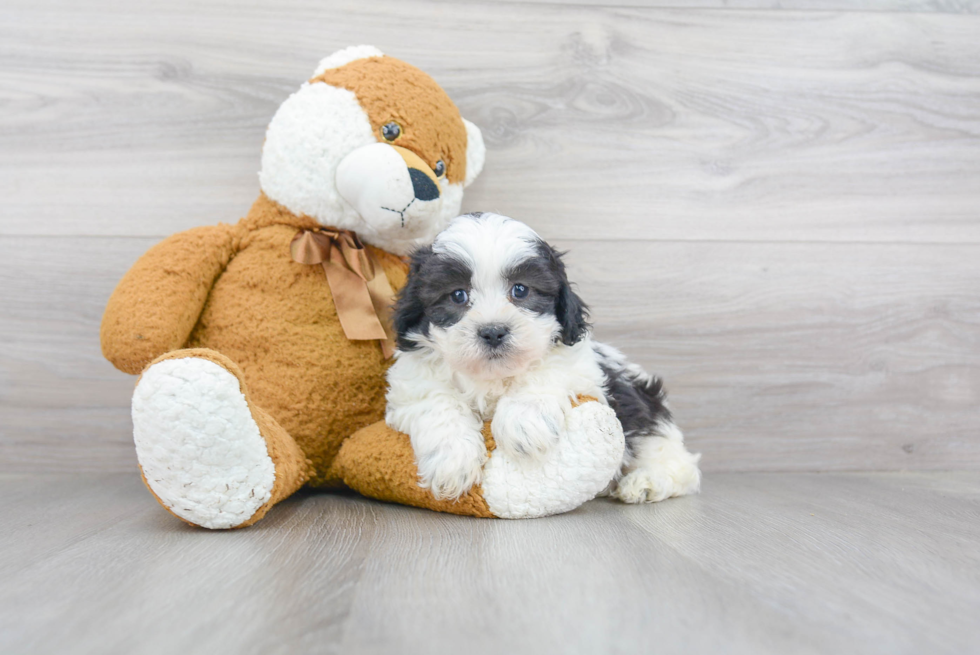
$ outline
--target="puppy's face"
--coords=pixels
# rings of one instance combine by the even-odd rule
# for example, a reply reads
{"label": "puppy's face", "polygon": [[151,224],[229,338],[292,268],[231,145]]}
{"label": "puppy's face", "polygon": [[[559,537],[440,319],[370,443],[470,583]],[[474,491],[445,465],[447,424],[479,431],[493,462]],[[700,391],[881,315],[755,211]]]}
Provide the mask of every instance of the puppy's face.
{"label": "puppy's face", "polygon": [[401,350],[431,349],[457,371],[479,379],[498,379],[520,374],[558,342],[571,345],[581,339],[587,328],[585,306],[571,289],[559,254],[523,223],[495,214],[475,214],[457,217],[432,245],[415,253],[407,283],[398,300],[395,313],[395,325]]}

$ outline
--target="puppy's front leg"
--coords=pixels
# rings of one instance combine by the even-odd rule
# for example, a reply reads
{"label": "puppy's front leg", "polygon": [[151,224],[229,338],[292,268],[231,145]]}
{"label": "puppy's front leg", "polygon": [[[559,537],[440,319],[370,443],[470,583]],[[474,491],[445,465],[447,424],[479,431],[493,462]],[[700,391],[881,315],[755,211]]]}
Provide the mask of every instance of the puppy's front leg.
{"label": "puppy's front leg", "polygon": [[431,406],[426,415],[418,417],[413,428],[409,433],[416,458],[420,487],[429,489],[436,499],[457,499],[482,480],[482,468],[488,456],[481,430],[483,424],[467,409],[468,415],[448,404],[441,406]]}
{"label": "puppy's front leg", "polygon": [[429,489],[437,500],[457,499],[481,481],[483,465],[488,457],[482,432],[482,422],[471,409],[459,400],[453,390],[441,381],[411,370],[404,358],[389,369],[389,388],[386,422],[393,428],[409,435],[416,460],[420,487]]}
{"label": "puppy's front leg", "polygon": [[498,401],[491,424],[491,428],[497,447],[515,457],[526,457],[537,459],[544,457],[566,433],[566,412],[571,409],[570,399],[563,393],[531,393],[525,390],[519,390],[503,397]]}

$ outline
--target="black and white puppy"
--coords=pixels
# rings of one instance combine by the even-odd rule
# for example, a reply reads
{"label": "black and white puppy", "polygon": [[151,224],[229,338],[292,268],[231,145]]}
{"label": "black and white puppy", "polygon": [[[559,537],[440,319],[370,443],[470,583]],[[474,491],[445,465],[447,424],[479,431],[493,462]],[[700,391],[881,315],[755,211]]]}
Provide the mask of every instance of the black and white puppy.
{"label": "black and white puppy", "polygon": [[482,467],[488,456],[481,432],[483,421],[492,416],[491,428],[497,446],[513,457],[541,458],[563,437],[573,398],[581,394],[596,397],[611,405],[623,426],[627,445],[623,466],[610,488],[611,494],[626,503],[654,502],[700,490],[699,456],[688,452],[666,406],[662,382],[627,361],[618,350],[591,340],[586,307],[569,285],[560,255],[524,223],[496,214],[478,213],[457,217],[432,245],[413,254],[408,280],[397,301],[394,320],[398,338],[397,358],[388,373],[387,424],[410,436],[417,461],[420,485],[441,500],[457,498],[481,481]]}

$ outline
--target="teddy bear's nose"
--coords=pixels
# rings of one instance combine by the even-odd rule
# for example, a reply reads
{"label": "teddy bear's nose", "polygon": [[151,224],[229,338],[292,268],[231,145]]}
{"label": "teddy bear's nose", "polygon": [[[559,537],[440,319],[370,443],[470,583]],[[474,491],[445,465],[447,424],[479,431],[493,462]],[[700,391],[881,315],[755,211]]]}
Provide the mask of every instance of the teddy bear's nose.
{"label": "teddy bear's nose", "polygon": [[434,200],[439,197],[439,187],[422,171],[415,168],[409,168],[409,172],[413,186],[415,198],[424,201]]}
{"label": "teddy bear's nose", "polygon": [[401,157],[407,166],[413,188],[415,198],[422,201],[430,201],[440,198],[440,190],[433,171],[417,154],[403,147],[393,145],[391,146]]}

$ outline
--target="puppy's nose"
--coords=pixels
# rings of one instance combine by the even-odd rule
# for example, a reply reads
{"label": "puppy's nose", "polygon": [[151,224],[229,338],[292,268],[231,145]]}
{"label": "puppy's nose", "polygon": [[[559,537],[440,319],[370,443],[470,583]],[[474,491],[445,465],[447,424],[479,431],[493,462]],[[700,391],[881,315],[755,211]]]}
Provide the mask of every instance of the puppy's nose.
{"label": "puppy's nose", "polygon": [[483,326],[478,330],[478,334],[490,348],[496,348],[501,346],[509,334],[509,328],[501,324],[492,324]]}

